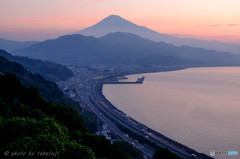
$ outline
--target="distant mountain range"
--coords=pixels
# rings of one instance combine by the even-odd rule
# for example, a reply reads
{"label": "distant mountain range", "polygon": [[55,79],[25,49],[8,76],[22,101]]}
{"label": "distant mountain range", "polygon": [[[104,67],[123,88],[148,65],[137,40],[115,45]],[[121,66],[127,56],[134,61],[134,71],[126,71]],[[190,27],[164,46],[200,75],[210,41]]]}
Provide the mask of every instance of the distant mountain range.
{"label": "distant mountain range", "polygon": [[14,54],[52,61],[63,64],[85,65],[98,64],[117,64],[150,65],[177,65],[200,66],[229,66],[240,65],[240,56],[228,53],[221,52],[185,46],[177,47],[173,45],[162,42],[155,42],[130,33],[125,33],[118,32],[114,33],[111,33],[99,38],[97,38],[90,36],[85,36],[76,34],[63,36],[56,39],[48,40],[30,46],[26,48],[14,52]]}
{"label": "distant mountain range", "polygon": [[22,64],[25,68],[33,73],[37,73],[41,75],[48,80],[56,82],[57,81],[65,80],[73,76],[73,75],[72,71],[67,68],[67,67],[60,64],[39,60],[29,58],[25,57],[13,56],[4,50],[1,50],[0,48],[0,57],[3,57],[12,62],[16,62]]}
{"label": "distant mountain range", "polygon": [[109,33],[120,32],[126,32],[135,34],[145,38],[147,38],[156,42],[164,42],[176,45],[176,46],[180,46],[185,45],[195,47],[202,48],[219,51],[228,52],[236,54],[240,54],[240,43],[226,43],[215,41],[209,41],[196,39],[188,38],[181,38],[165,34],[159,33],[148,28],[144,26],[140,26],[133,23],[124,19],[119,16],[115,15],[111,15],[98,23],[94,25],[80,31],[75,32],[75,34],[81,34],[87,36],[101,37]]}
{"label": "distant mountain range", "polygon": [[27,47],[38,42],[34,41],[28,41],[22,42],[10,40],[5,40],[7,39],[0,38],[0,49],[1,49],[5,50],[9,52],[20,49]]}

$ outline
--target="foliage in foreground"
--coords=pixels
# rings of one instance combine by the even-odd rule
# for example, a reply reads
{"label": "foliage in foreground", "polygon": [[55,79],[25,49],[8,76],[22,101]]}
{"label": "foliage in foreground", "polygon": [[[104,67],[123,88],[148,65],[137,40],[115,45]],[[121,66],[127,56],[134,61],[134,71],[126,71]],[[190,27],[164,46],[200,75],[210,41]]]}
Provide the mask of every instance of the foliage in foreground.
{"label": "foliage in foreground", "polygon": [[156,159],[179,159],[179,157],[171,152],[167,149],[166,148],[162,149],[164,148],[157,150],[154,154],[153,158]]}
{"label": "foliage in foreground", "polygon": [[[6,74],[0,76],[0,154],[0,158],[14,157],[10,155],[24,155],[22,154],[13,154],[16,152],[26,152],[25,156],[14,156],[21,158],[38,158],[38,155],[42,155],[47,158],[87,158],[91,159],[98,158],[129,158],[119,146],[112,145],[109,141],[102,137],[89,133],[86,128],[84,121],[80,117],[77,111],[67,106],[52,103],[45,100],[41,95],[36,88],[32,87],[28,88],[22,85],[19,79],[13,74],[6,73]],[[29,152],[33,153],[33,156],[29,156]],[[47,155],[49,156],[43,155],[44,151]],[[8,155],[4,154],[8,151]]]}

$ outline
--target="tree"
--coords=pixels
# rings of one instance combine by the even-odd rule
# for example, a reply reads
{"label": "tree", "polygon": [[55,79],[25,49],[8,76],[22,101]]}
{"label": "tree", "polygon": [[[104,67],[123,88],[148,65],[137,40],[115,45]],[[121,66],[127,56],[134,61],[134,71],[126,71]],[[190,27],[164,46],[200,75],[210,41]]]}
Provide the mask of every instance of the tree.
{"label": "tree", "polygon": [[152,158],[157,159],[179,159],[179,157],[168,150],[169,149],[163,148],[165,149],[161,149],[157,150],[154,154],[154,157]]}

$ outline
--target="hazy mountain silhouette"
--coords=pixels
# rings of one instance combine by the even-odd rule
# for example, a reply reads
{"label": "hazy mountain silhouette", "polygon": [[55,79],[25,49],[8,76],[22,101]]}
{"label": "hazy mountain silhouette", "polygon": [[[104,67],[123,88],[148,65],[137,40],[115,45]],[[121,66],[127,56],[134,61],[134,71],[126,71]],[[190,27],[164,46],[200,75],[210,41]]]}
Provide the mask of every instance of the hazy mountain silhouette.
{"label": "hazy mountain silhouette", "polygon": [[113,49],[105,42],[104,42],[99,39],[90,36],[88,37],[76,34],[77,35],[68,35],[60,37],[56,39],[51,40],[47,40],[43,42],[38,43],[24,49],[12,52],[17,55],[26,56],[39,59],[48,60],[64,64],[88,65],[89,64],[101,64],[106,63],[104,64],[124,63],[125,59],[124,58],[121,62],[121,58],[109,55],[107,59],[105,57],[113,52],[114,53],[115,48]]}
{"label": "hazy mountain silhouette", "polygon": [[111,33],[99,38],[95,38],[90,36],[85,36],[77,34],[73,35],[68,35],[60,37],[59,38],[38,43],[24,49],[13,52],[16,54],[22,56],[26,56],[39,59],[48,60],[64,64],[86,65],[97,64],[127,64],[150,65],[156,64],[157,65],[179,65],[179,64],[195,66],[215,66],[238,65],[240,64],[240,56],[232,54],[213,51],[214,50],[208,50],[184,46],[180,47],[177,47],[173,45],[161,42],[155,42],[130,33],[125,33],[117,32],[115,33]]}
{"label": "hazy mountain silhouette", "polygon": [[114,15],[110,15],[110,16],[104,19],[98,23],[94,25],[80,31],[74,32],[77,34],[81,34],[87,36],[101,37],[109,33],[118,32],[127,32],[139,35],[140,36],[158,42],[160,41],[176,45],[177,46],[187,45],[190,46],[203,48],[207,49],[220,51],[229,52],[237,54],[240,54],[240,43],[226,43],[215,41],[209,41],[196,39],[188,38],[181,38],[165,34],[159,33],[150,29],[146,27],[137,25],[120,17],[121,16]]}
{"label": "hazy mountain silhouette", "polygon": [[32,41],[27,41],[23,42],[8,40],[0,38],[0,49],[2,49],[10,52],[11,51],[12,51],[24,48],[36,43],[38,42]]}

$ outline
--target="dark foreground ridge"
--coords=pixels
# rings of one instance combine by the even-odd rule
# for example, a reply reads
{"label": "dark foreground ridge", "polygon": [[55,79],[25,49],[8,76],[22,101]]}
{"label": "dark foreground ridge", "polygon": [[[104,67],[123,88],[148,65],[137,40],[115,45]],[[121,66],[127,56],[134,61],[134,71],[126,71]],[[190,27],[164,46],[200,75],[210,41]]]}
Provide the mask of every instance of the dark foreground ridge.
{"label": "dark foreground ridge", "polygon": [[109,83],[111,79],[118,76],[106,76],[95,80],[91,87],[91,92],[89,96],[91,103],[91,108],[95,111],[97,116],[102,120],[109,125],[109,127],[117,136],[126,141],[134,145],[138,145],[136,148],[143,152],[147,157],[151,158],[154,152],[160,147],[167,148],[172,152],[178,155],[179,157],[187,159],[191,158],[206,159],[212,158],[202,153],[200,153],[188,147],[170,139],[163,135],[157,132],[138,122],[125,114],[110,103],[103,95],[102,90],[103,84]]}
{"label": "dark foreground ridge", "polygon": [[[71,100],[63,101],[63,94],[57,94],[60,90],[51,83],[39,75],[35,75],[25,70],[23,66],[17,63],[8,61],[8,60],[0,56],[0,142],[0,158],[3,159],[41,158],[58,159],[94,159],[98,158],[117,159],[129,159],[130,157],[134,158],[143,159],[142,155],[130,145],[122,141],[117,141],[112,143],[103,136],[98,136],[88,131],[86,124],[88,125],[89,121],[85,123],[83,119],[79,115],[81,109],[74,109],[70,107],[79,108],[79,104]],[[49,92],[57,95],[46,100],[41,94],[42,93],[51,91]],[[86,119],[90,118],[95,118],[87,112],[87,118],[82,111],[80,115]],[[36,84],[41,85],[41,92],[32,85]],[[62,105],[68,101],[68,105]],[[56,101],[60,102],[63,104],[56,103]],[[22,78],[17,78],[18,76]]]}

